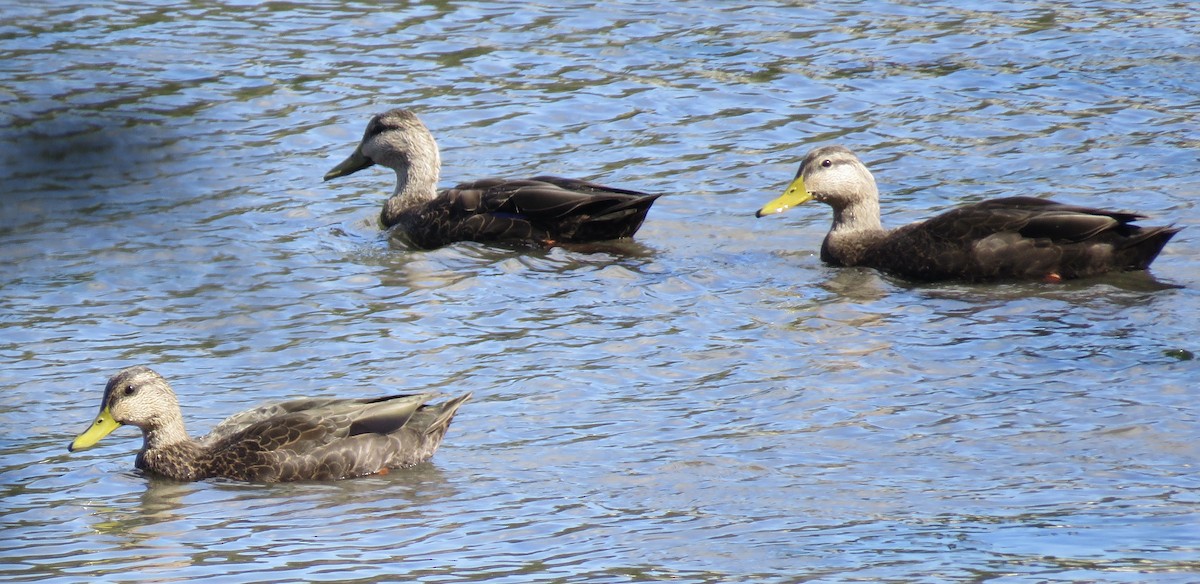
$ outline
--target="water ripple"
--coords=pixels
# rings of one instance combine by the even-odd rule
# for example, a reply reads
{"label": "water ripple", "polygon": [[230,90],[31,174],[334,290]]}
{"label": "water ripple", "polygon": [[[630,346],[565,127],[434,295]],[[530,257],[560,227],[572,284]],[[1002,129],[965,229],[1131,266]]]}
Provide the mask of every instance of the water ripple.
{"label": "water ripple", "polygon": [[[195,4],[127,2],[102,6],[13,4],[0,25],[0,144],[0,427],[0,487],[4,493],[0,575],[11,581],[300,581],[554,582],[1034,579],[1128,581],[1177,580],[1195,572],[1197,413],[1194,396],[1197,251],[1189,228],[1176,237],[1149,274],[1118,275],[1074,285],[914,286],[867,271],[824,267],[816,254],[830,218],[822,206],[755,221],[752,210],[782,189],[810,145],[837,140],[859,151],[881,183],[885,223],[896,226],[969,201],[1018,193],[1135,210],[1194,229],[1198,18],[1186,4],[1090,0],[1060,7],[1033,2],[714,3],[696,0],[664,6],[657,2],[441,3],[394,8],[339,3]],[[105,376],[132,363],[149,363],[173,380],[194,433],[259,402],[313,395],[365,396],[421,390],[474,391],[433,462],[389,475],[333,484],[170,483],[132,470],[136,432],[120,429],[95,450],[68,454],[64,446],[93,417]],[[440,141],[446,183],[493,175],[561,174],[664,194],[635,241],[534,251],[465,244],[427,252],[409,251],[379,232],[377,216],[394,178],[376,168],[328,185],[320,177],[353,148],[369,115],[397,105],[416,109]]]}

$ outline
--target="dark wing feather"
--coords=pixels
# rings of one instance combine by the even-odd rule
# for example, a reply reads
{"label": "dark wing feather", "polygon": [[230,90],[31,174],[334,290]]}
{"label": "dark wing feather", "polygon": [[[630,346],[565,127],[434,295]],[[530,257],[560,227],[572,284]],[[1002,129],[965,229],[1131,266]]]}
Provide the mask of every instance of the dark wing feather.
{"label": "dark wing feather", "polygon": [[1069,211],[1050,211],[1045,213],[1030,217],[1024,225],[1018,231],[1021,236],[1028,238],[1042,238],[1061,243],[1078,242],[1093,238],[1105,231],[1117,227],[1120,222],[1106,215],[1088,214]]}
{"label": "dark wing feather", "polygon": [[374,434],[387,435],[398,431],[410,422],[414,416],[434,394],[423,394],[419,395],[405,395],[391,396],[365,402],[366,406],[352,416],[347,429],[347,435],[354,436],[365,434]]}
{"label": "dark wing feather", "polygon": [[576,192],[585,193],[610,194],[621,194],[636,197],[645,197],[651,195],[640,191],[617,188],[583,180],[545,175],[541,175],[528,180],[553,184],[563,189]]}
{"label": "dark wing feather", "polygon": [[625,189],[617,189],[581,180],[542,176],[524,180],[486,179],[460,184],[441,193],[433,201],[403,214],[399,222],[409,239],[419,247],[432,248],[459,241],[500,242],[543,245],[557,243],[576,243],[630,237],[637,231],[657,196]]}
{"label": "dark wing feather", "polygon": [[987,201],[962,208],[967,221],[979,221],[983,226],[988,226],[987,215],[1007,215],[1019,223],[1019,228],[1012,225],[1003,225],[1001,230],[1016,229],[1022,236],[1030,238],[1045,238],[1057,242],[1079,242],[1095,237],[1104,232],[1146,217],[1142,215],[1059,203],[1049,200],[1026,197],[1011,197]]}
{"label": "dark wing feather", "polygon": [[1142,215],[1069,205],[1028,197],[1009,197],[960,207],[926,221],[897,229],[876,245],[868,255],[868,265],[906,277],[927,280],[956,279],[979,280],[1015,278],[1034,279],[1055,275],[1068,278],[1089,276],[1115,270],[1145,269],[1178,229],[1168,227],[1141,227],[1130,224]]}

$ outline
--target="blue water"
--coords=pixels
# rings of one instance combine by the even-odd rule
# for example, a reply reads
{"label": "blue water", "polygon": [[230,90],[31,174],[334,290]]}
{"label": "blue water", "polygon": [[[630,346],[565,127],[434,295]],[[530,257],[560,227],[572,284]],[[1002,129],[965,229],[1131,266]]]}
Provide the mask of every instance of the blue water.
{"label": "blue water", "polygon": [[[1200,140],[1200,14],[1187,2],[828,2],[824,4],[682,2],[460,2],[383,6],[349,3],[10,3],[0,9],[0,481],[3,494],[0,575],[5,581],[419,581],[423,582],[1190,581],[1200,579],[1200,441],[1196,325],[1200,312]],[[1021,194],[1134,211],[1183,227],[1150,272],[1063,284],[919,285],[821,264],[817,252],[831,217],[819,204],[758,220],[752,213],[782,190],[812,145],[845,143],[872,168],[883,192],[884,223],[895,226],[980,198]],[[474,392],[432,462],[379,477],[325,484],[171,483],[133,470],[137,431],[122,428],[94,449],[68,455],[66,444],[93,419],[106,377],[129,364],[149,364],[175,384],[193,435],[258,402],[312,395],[366,396],[409,391]],[[394,178],[378,168],[325,184],[320,177],[353,149],[371,113],[398,106],[414,108],[440,141],[445,184],[487,176],[565,175],[663,194],[635,240],[573,249],[516,250],[471,244],[414,252],[387,240],[376,219]]]}

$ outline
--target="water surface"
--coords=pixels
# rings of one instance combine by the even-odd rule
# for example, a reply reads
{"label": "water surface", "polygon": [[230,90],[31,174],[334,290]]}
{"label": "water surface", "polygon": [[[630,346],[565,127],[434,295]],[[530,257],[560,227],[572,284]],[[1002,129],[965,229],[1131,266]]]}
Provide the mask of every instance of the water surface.
{"label": "water surface", "polygon": [[[1200,574],[1196,323],[1200,315],[1197,141],[1200,17],[1188,3],[1088,1],[1061,7],[1032,2],[696,2],[434,2],[389,7],[363,3],[15,3],[0,18],[0,396],[0,487],[4,492],[0,574],[8,581],[639,581],[1189,581]],[[1081,283],[914,286],[864,270],[828,268],[816,257],[830,214],[817,204],[758,221],[752,213],[785,186],[808,147],[833,141],[849,145],[871,166],[883,191],[885,223],[898,225],[968,201],[1015,193],[1138,211],[1184,227],[1148,274],[1124,274]],[[132,364],[149,364],[173,381],[194,434],[259,402],[311,395],[363,396],[412,391],[474,392],[432,462],[384,476],[329,484],[172,483],[133,471],[136,431],[122,428],[93,450],[67,455],[66,445],[92,419],[107,375]],[[494,175],[560,174],[665,194],[634,241],[566,249],[518,250],[465,243],[425,253],[390,243],[376,222],[393,177],[376,168],[327,184],[320,177],[353,149],[370,114],[394,106],[414,107],[440,140],[444,183]]]}

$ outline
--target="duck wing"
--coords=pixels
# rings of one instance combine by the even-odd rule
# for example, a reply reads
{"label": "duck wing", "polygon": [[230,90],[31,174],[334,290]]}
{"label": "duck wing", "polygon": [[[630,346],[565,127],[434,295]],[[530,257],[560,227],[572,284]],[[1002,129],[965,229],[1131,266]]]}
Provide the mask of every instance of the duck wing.
{"label": "duck wing", "polygon": [[523,180],[487,179],[461,184],[442,192],[433,201],[414,210],[400,220],[407,234],[414,244],[424,248],[433,248],[457,241],[498,242],[541,245],[564,243],[580,243],[630,237],[639,229],[652,204],[660,195],[610,187],[586,181],[547,176]]}
{"label": "duck wing", "polygon": [[[242,424],[236,431],[225,429],[206,438],[208,475],[267,482],[303,480],[331,480],[376,473],[426,460],[435,452],[455,412],[471,395],[465,395],[438,406],[426,405],[437,394],[418,394],[369,399],[295,400],[252,410],[235,416],[221,425]],[[431,434],[430,424],[436,421],[441,425]]]}
{"label": "duck wing", "polygon": [[244,430],[257,423],[279,418],[288,414],[319,411],[331,407],[336,407],[340,404],[361,402],[366,400],[351,400],[335,398],[313,398],[292,400],[263,405],[232,415],[221,422],[216,426],[205,436],[198,440],[203,444],[212,444]]}
{"label": "duck wing", "polygon": [[1009,197],[960,207],[929,220],[897,229],[877,245],[869,257],[871,266],[903,276],[925,280],[961,279],[970,280],[1068,278],[1084,277],[1112,271],[1145,269],[1179,229],[1171,227],[1142,227],[1131,224],[1142,215],[1065,204],[1029,197]]}

